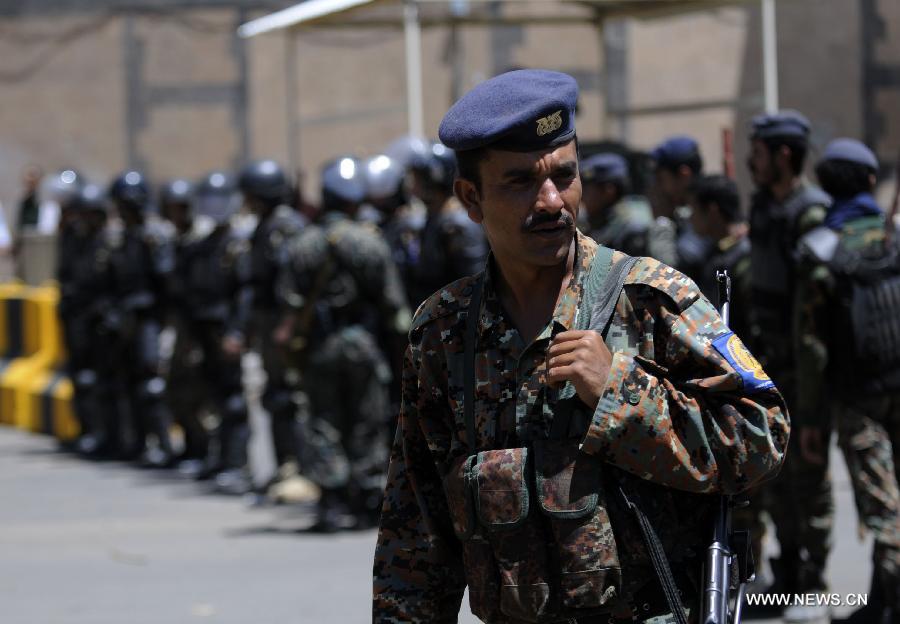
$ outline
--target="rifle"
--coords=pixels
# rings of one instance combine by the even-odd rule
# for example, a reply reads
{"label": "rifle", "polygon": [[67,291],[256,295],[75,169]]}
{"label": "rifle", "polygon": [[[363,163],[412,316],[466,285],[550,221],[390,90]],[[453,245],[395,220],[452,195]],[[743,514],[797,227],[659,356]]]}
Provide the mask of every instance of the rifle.
{"label": "rifle", "polygon": [[[704,584],[702,598],[702,624],[727,624],[729,620],[735,624],[740,624],[742,609],[747,583],[755,578],[749,531],[734,531],[731,524],[732,509],[737,505],[731,496],[721,496],[718,501],[711,543],[707,550],[707,558],[704,570]],[[716,274],[721,316],[727,327],[730,319],[731,280],[726,271],[720,269]],[[730,605],[730,592],[735,579],[737,583],[737,595],[734,605]]]}

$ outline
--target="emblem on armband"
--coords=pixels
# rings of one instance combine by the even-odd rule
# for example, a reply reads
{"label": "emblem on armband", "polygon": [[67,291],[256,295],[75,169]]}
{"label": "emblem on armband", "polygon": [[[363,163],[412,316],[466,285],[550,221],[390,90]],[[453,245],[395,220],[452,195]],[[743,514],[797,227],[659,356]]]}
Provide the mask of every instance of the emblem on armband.
{"label": "emblem on armband", "polygon": [[770,378],[765,372],[759,362],[749,351],[739,337],[732,332],[728,332],[713,340],[712,345],[728,362],[741,377],[745,389],[752,392],[757,392],[773,388],[774,384]]}

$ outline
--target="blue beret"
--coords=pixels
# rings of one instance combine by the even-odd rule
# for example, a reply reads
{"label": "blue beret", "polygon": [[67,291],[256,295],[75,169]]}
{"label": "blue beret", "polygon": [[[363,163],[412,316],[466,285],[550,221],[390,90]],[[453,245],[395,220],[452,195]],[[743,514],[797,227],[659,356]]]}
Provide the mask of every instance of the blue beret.
{"label": "blue beret", "polygon": [[865,166],[877,171],[879,167],[879,165],[876,155],[864,144],[858,140],[847,138],[840,138],[830,142],[825,149],[822,160],[840,160],[858,164]]}
{"label": "blue beret", "polygon": [[629,176],[627,161],[620,155],[613,153],[600,153],[587,158],[580,163],[580,167],[581,177],[583,181],[588,182],[603,183],[618,180],[627,180]]}
{"label": "blue beret", "polygon": [[699,156],[699,146],[695,140],[687,136],[674,136],[667,139],[654,148],[650,155],[657,164],[664,163],[681,163],[695,156]]}
{"label": "blue beret", "polygon": [[810,131],[810,124],[807,118],[796,110],[785,110],[777,113],[759,115],[753,118],[751,138],[758,139],[793,137],[807,139]]}
{"label": "blue beret", "polygon": [[575,137],[574,112],[578,94],[578,87],[575,79],[566,74],[545,70],[516,70],[499,75],[477,85],[452,106],[440,124],[439,136],[442,143],[453,150],[460,151],[489,147],[512,151],[534,151],[563,144]]}

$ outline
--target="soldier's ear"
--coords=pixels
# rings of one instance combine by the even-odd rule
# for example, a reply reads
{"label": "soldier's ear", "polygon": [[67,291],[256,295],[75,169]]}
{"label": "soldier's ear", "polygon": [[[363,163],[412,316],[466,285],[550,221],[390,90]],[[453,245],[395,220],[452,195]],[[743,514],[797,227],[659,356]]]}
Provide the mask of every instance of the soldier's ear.
{"label": "soldier's ear", "polygon": [[473,182],[464,178],[455,178],[453,189],[456,197],[466,209],[470,219],[476,223],[480,224],[483,219],[483,213],[481,207],[481,202],[480,191],[477,185]]}

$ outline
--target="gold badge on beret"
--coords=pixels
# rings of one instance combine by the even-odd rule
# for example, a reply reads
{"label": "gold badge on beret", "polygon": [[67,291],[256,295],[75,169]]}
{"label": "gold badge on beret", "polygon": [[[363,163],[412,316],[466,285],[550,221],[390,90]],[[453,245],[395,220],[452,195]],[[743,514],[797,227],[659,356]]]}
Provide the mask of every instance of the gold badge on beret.
{"label": "gold badge on beret", "polygon": [[537,120],[537,136],[544,136],[553,132],[561,128],[563,122],[561,117],[562,109],[552,114]]}

